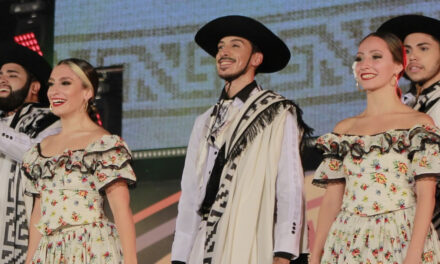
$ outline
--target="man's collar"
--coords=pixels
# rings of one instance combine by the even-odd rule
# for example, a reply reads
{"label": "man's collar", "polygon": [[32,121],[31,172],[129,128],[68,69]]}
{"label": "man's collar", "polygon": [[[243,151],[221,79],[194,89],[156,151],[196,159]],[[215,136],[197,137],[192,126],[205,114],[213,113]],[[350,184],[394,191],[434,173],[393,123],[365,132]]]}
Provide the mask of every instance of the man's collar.
{"label": "man's collar", "polygon": [[[10,112],[5,113],[7,112],[0,111],[0,117],[3,118],[9,116],[17,115],[18,113],[18,117],[20,115],[23,109],[29,106],[44,108],[39,102],[26,102],[21,105],[21,106],[14,110]],[[14,114],[12,114],[9,113],[13,113]]]}
{"label": "man's collar", "polygon": [[242,89],[235,95],[231,98],[229,98],[229,97],[224,87],[222,90],[222,92],[220,96],[219,101],[223,99],[235,99],[237,97],[243,102],[245,102],[249,97],[251,93],[257,85],[256,81],[255,80],[253,81]]}
{"label": "man's collar", "polygon": [[436,82],[427,88],[422,91],[419,96],[426,95],[436,90],[440,85],[440,81],[439,81],[437,82]]}

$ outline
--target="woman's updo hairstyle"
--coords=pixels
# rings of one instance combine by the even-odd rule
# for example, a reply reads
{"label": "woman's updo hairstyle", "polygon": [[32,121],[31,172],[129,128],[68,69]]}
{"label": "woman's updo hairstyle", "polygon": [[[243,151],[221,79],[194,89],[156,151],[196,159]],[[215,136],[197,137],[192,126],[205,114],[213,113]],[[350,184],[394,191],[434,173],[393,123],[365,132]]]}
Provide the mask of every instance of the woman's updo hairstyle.
{"label": "woman's updo hairstyle", "polygon": [[90,88],[94,91],[92,97],[88,100],[87,105],[87,112],[89,116],[95,123],[99,123],[99,114],[95,104],[95,97],[98,89],[99,83],[99,79],[98,74],[95,69],[91,64],[84,60],[76,58],[65,59],[60,61],[57,65],[66,65],[79,77],[83,84],[84,88]]}

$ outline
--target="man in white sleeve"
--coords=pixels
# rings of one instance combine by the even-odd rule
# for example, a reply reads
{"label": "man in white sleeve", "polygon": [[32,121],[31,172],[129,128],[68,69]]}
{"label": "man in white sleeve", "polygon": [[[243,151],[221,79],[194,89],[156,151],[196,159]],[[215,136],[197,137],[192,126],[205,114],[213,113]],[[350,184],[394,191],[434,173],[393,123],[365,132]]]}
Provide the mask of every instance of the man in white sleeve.
{"label": "man in white sleeve", "polygon": [[215,19],[201,28],[195,36],[196,43],[216,60],[217,74],[226,82],[217,103],[196,119],[190,139],[181,183],[182,195],[179,202],[176,229],[172,250],[172,263],[205,264],[248,264],[287,263],[298,258],[303,251],[301,244],[305,234],[303,184],[303,173],[300,157],[300,144],[303,134],[311,131],[301,119],[301,110],[291,101],[269,90],[265,90],[254,81],[256,73],[270,73],[279,71],[286,66],[290,58],[290,51],[282,40],[261,23],[251,18],[240,16],[227,16]]}
{"label": "man in white sleeve", "polygon": [[24,182],[26,178],[21,176],[19,164],[25,151],[46,136],[59,132],[60,125],[57,117],[50,113],[48,106],[47,91],[47,83],[51,70],[50,65],[38,54],[25,47],[11,42],[0,43],[0,158],[0,239],[1,258],[0,263],[24,263],[26,256],[28,240],[28,221],[32,207],[32,198],[24,195]]}
{"label": "man in white sleeve", "polygon": [[[427,113],[434,121],[437,127],[440,127],[440,20],[420,15],[403,15],[391,19],[387,21],[379,27],[378,31],[387,31],[393,33],[401,39],[404,45],[406,53],[407,63],[405,70],[406,77],[410,79],[412,88],[412,92],[404,95],[405,101],[408,105],[421,112]],[[437,232],[440,237],[440,184],[438,184],[436,195],[436,203],[432,221]],[[408,98],[413,98],[413,100],[408,100]]]}

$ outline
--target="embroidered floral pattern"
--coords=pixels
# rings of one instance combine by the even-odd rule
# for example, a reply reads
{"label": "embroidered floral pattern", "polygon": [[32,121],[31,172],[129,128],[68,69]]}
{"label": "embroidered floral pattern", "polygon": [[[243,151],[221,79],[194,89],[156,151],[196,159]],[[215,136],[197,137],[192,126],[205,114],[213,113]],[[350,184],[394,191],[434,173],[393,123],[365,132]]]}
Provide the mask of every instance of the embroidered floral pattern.
{"label": "embroidered floral pattern", "polygon": [[338,160],[331,160],[329,165],[329,169],[333,171],[338,171],[341,165],[341,162]]}

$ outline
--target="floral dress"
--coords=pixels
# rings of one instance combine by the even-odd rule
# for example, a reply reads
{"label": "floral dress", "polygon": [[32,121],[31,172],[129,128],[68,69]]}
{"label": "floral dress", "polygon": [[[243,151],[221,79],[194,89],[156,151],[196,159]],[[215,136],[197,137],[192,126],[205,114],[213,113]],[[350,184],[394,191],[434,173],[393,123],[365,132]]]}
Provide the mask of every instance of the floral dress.
{"label": "floral dress", "polygon": [[[440,177],[440,156],[439,152],[440,138],[440,132],[433,127],[417,125],[410,129],[397,129],[369,136],[343,135],[332,133],[326,134],[317,139],[317,147],[324,151],[324,159],[315,173],[313,184],[324,187],[329,183],[336,182],[346,183],[341,210],[331,227],[327,237],[321,262],[326,264],[345,263],[383,263],[398,264],[403,263],[411,238],[416,206],[415,183],[420,179],[427,177]],[[440,245],[437,235],[431,224],[425,243],[421,259],[422,263],[440,263]]]}
{"label": "floral dress", "polygon": [[41,218],[36,227],[42,235],[38,248],[31,263],[57,264],[62,263],[70,264],[85,263],[95,264],[114,263],[122,263],[123,259],[121,246],[115,225],[109,221],[104,214],[103,207],[105,188],[118,179],[123,179],[132,185],[136,179],[129,162],[131,158],[131,153],[123,140],[115,135],[105,135],[82,150],[66,150],[61,155],[46,157],[41,154],[40,146],[36,145],[25,154],[22,167],[27,177],[31,180],[26,188],[27,194],[39,195],[41,202]]}

